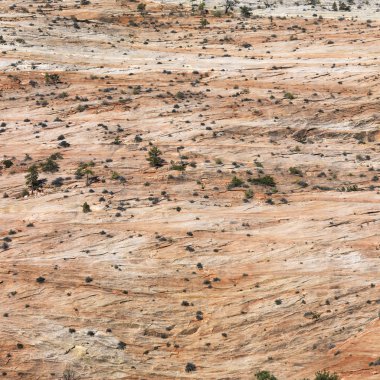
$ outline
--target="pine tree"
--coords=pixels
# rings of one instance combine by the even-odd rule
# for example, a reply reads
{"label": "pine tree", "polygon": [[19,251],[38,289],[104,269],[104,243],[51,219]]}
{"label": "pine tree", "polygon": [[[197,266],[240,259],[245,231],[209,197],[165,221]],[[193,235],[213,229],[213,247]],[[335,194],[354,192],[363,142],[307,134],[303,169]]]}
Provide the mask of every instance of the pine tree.
{"label": "pine tree", "polygon": [[77,178],[81,178],[84,176],[86,176],[86,186],[89,186],[90,183],[89,178],[90,175],[94,175],[94,171],[89,168],[94,166],[94,163],[90,161],[91,162],[85,163],[81,163],[75,173],[77,177]]}
{"label": "pine tree", "polygon": [[90,169],[88,167],[84,169],[83,172],[83,173],[86,177],[86,186],[89,186],[90,182],[89,184],[89,177],[90,175],[94,175],[94,172]]}
{"label": "pine tree", "polygon": [[158,167],[162,166],[164,161],[163,160],[161,157],[162,152],[155,146],[154,146],[149,150],[147,161],[149,161],[150,165],[157,168]]}
{"label": "pine tree", "polygon": [[36,163],[28,168],[28,173],[25,178],[26,178],[26,185],[30,187],[32,190],[32,191],[38,188],[39,184],[38,178],[39,176],[38,169]]}

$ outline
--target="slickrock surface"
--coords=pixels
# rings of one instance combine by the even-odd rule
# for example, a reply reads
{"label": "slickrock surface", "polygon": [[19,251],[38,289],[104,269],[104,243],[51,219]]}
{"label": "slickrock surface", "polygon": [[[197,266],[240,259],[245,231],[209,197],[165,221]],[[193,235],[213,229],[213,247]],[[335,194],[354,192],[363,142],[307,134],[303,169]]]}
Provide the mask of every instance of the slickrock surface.
{"label": "slickrock surface", "polygon": [[[0,1],[0,108],[0,160],[0,214],[0,369],[4,379],[62,379],[65,368],[72,368],[79,379],[252,379],[259,369],[272,371],[280,380],[311,378],[317,370],[328,369],[348,380],[380,379],[379,261],[380,253],[380,129],[380,30],[375,5],[367,7],[367,15],[352,19],[350,12],[331,13],[320,19],[318,9],[303,17],[250,17],[205,15],[209,24],[200,28],[201,17],[179,6],[148,3],[145,16],[137,11],[138,3],[108,0],[74,1]],[[43,190],[26,193],[25,175],[32,164],[41,165],[53,152],[63,155],[56,173],[39,172]],[[150,143],[160,148],[165,164],[156,169],[147,162]],[[75,174],[80,162],[93,162],[90,186]],[[196,371],[186,372],[186,363],[194,363]],[[86,201],[92,212],[81,211]],[[256,180],[265,177],[266,186]]]}

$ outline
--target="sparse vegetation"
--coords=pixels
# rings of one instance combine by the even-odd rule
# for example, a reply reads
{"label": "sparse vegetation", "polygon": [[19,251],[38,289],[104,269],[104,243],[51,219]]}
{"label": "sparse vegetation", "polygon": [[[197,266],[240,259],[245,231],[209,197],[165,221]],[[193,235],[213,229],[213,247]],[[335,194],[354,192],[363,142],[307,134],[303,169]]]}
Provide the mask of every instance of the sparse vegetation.
{"label": "sparse vegetation", "polygon": [[[376,267],[380,250],[378,241],[380,180],[378,119],[379,77],[377,72],[379,23],[376,4],[349,0],[325,2],[310,0],[295,2],[181,1],[154,3],[139,0],[1,1],[3,15],[1,65],[0,175],[2,228],[0,239],[2,323],[2,374],[4,378],[98,379],[160,377],[206,379],[300,380],[307,374],[310,380],[335,380],[340,376],[330,371],[355,376],[375,375],[380,365],[374,339],[379,300]],[[347,372],[347,359],[355,363],[355,372]]]}

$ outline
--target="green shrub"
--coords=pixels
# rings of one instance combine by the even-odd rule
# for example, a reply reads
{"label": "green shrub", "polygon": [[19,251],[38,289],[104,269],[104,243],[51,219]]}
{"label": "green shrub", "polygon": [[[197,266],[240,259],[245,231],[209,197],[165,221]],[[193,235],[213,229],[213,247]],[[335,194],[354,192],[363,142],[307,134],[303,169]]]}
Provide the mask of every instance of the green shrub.
{"label": "green shrub", "polygon": [[290,174],[295,175],[301,176],[302,178],[303,174],[302,170],[295,167],[290,167],[289,170]]}
{"label": "green shrub", "polygon": [[240,8],[240,12],[242,16],[243,17],[248,18],[250,17],[252,13],[251,12],[251,8],[247,6],[243,6],[241,7]]}
{"label": "green shrub", "polygon": [[183,163],[176,163],[173,161],[171,161],[171,165],[170,170],[173,170],[184,171],[186,167],[187,166]]}
{"label": "green shrub", "polygon": [[288,92],[287,91],[284,95],[284,98],[290,100],[296,99],[295,98],[295,97],[292,93]]}
{"label": "green shrub", "polygon": [[256,373],[255,376],[257,380],[277,380],[277,378],[268,371],[260,371]]}
{"label": "green shrub", "polygon": [[13,164],[12,160],[8,159],[7,159],[3,161],[3,163],[5,167],[5,168],[9,168],[14,165]]}
{"label": "green shrub", "polygon": [[276,185],[275,181],[274,181],[273,177],[269,176],[270,175],[266,175],[263,177],[253,178],[249,179],[249,183],[250,182],[253,184],[266,186],[275,187]]}
{"label": "green shrub", "polygon": [[228,189],[231,189],[237,187],[241,187],[244,183],[244,181],[243,181],[237,177],[235,176],[234,176],[231,181],[229,185],[228,184]]}
{"label": "green shrub", "polygon": [[251,190],[253,189],[247,189],[245,192],[245,199],[252,199],[254,195],[253,191]]}
{"label": "green shrub", "polygon": [[45,76],[45,82],[47,85],[56,84],[60,82],[60,78],[58,74],[50,74],[46,73]]}
{"label": "green shrub", "polygon": [[83,213],[86,213],[91,212],[91,209],[88,203],[86,201],[82,206]]}
{"label": "green shrub", "polygon": [[327,371],[320,371],[315,374],[315,380],[340,380],[339,376],[335,373],[331,373],[331,374]]}
{"label": "green shrub", "polygon": [[56,172],[59,170],[59,166],[54,159],[51,158],[53,157],[49,157],[46,161],[41,164],[41,168],[43,172],[47,172],[52,173]]}

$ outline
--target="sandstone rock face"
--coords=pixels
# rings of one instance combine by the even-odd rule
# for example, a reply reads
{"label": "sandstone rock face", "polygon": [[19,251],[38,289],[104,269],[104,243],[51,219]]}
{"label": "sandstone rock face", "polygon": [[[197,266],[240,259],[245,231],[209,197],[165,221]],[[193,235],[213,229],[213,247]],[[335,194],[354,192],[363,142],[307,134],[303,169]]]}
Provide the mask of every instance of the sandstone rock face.
{"label": "sandstone rock face", "polygon": [[[4,1],[0,2],[1,25],[0,216],[0,369],[4,379],[254,379],[257,370],[270,370],[279,380],[313,378],[316,371],[325,369],[347,380],[380,379],[380,327],[379,316],[380,198],[379,63],[380,29],[374,2],[349,12],[334,12],[301,4],[289,17],[284,6],[275,10],[281,17],[214,16],[211,8],[207,15],[191,14],[186,7],[148,2],[145,11],[134,2],[103,0],[80,1]],[[31,165],[36,164],[40,176],[33,192],[24,179]],[[153,145],[162,152],[163,165],[155,168],[146,160]]]}

